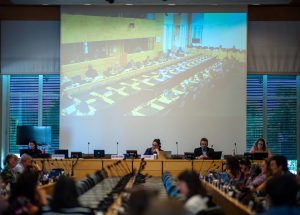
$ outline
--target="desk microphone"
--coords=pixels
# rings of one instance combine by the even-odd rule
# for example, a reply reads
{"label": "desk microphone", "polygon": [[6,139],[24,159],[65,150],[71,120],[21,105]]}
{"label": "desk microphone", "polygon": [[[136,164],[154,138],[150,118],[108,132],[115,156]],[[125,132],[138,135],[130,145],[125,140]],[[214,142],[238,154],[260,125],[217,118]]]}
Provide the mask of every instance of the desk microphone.
{"label": "desk microphone", "polygon": [[235,148],[235,154],[238,154],[236,141],[234,144]]}
{"label": "desk microphone", "polygon": [[178,142],[176,142],[177,154],[178,157]]}
{"label": "desk microphone", "polygon": [[118,145],[119,143],[117,141],[117,156],[118,154]]}
{"label": "desk microphone", "polygon": [[89,155],[89,150],[90,142],[88,142],[88,157]]}
{"label": "desk microphone", "polygon": [[213,149],[213,145],[211,145],[212,150]]}

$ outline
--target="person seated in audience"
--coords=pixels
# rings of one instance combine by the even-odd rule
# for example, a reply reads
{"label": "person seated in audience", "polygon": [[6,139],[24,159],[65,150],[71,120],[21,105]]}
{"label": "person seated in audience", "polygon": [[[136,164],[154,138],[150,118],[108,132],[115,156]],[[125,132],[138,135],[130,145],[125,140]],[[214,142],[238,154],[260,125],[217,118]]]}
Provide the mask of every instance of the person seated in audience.
{"label": "person seated in audience", "polygon": [[18,160],[18,157],[16,155],[12,154],[8,154],[5,159],[4,162],[4,166],[5,166],[2,172],[1,173],[2,179],[5,184],[9,184],[12,185],[16,183],[16,179],[17,179],[15,170],[14,169],[17,164]]}
{"label": "person seated in audience", "polygon": [[195,172],[190,170],[186,170],[179,174],[176,189],[182,194],[183,194],[186,199],[184,207],[190,214],[196,214],[205,209],[207,209],[207,204],[208,200],[206,192],[199,178],[199,175]]}
{"label": "person seated in audience", "polygon": [[41,157],[42,153],[41,150],[38,149],[37,144],[35,140],[30,140],[28,145],[29,149],[27,153],[29,155],[34,158],[38,158]]}
{"label": "person seated in audience", "polygon": [[250,184],[251,187],[252,185],[252,189],[253,191],[261,185],[267,178],[271,176],[271,172],[270,168],[269,161],[268,159],[264,159],[261,165],[261,172],[258,176],[254,178]]}
{"label": "person seated in audience", "polygon": [[139,187],[133,187],[130,197],[128,201],[128,209],[129,215],[140,215],[145,213],[156,199],[157,199],[158,194],[159,193],[155,190],[146,189],[145,187],[137,186]]}
{"label": "person seated in audience", "polygon": [[196,159],[209,159],[213,158],[214,154],[214,149],[208,147],[208,139],[206,138],[202,138],[200,142],[200,147],[195,149],[194,151],[194,155]]}
{"label": "person seated in audience", "polygon": [[240,161],[240,168],[242,175],[243,173],[243,179],[244,177],[245,181],[250,177],[250,172],[251,164],[250,160],[246,159],[244,159]]}
{"label": "person seated in audience", "polygon": [[144,155],[150,155],[157,154],[159,157],[159,152],[162,151],[161,146],[161,144],[160,139],[154,139],[152,143],[152,147],[146,149],[146,152],[145,150]]}
{"label": "person seated in audience", "polygon": [[236,157],[232,156],[226,159],[225,166],[225,171],[227,174],[229,178],[228,184],[236,186],[240,186],[244,184],[244,180],[243,175],[240,170],[240,166],[239,161]]}
{"label": "person seated in audience", "polygon": [[258,138],[254,145],[250,150],[250,153],[261,153],[265,152],[269,154],[268,155],[269,159],[272,155],[272,154],[266,146],[265,140],[263,138],[259,138],[259,140]]}
{"label": "person seated in audience", "polygon": [[19,162],[14,169],[17,174],[20,174],[24,172],[26,170],[24,169],[28,169],[32,168],[37,171],[41,171],[41,168],[33,161],[31,156],[27,154],[23,154],[21,157]]}
{"label": "person seated in audience", "polygon": [[42,189],[37,189],[38,180],[38,176],[37,172],[30,170],[25,170],[18,178],[15,186],[12,190],[9,199],[9,206],[7,210],[4,214],[34,215],[39,213],[41,207],[47,204],[46,192]]}
{"label": "person seated in audience", "polygon": [[1,174],[0,176],[0,214],[4,214],[4,212],[7,208],[8,207],[8,203],[6,199],[7,194],[3,183],[2,181]]}
{"label": "person seated in audience", "polygon": [[[152,204],[149,208],[144,215],[191,215],[185,209],[183,205],[179,200],[175,199],[167,199],[165,200],[157,201]],[[144,214],[140,214],[138,215],[142,215]]]}
{"label": "person seated in audience", "polygon": [[270,158],[270,167],[272,175],[276,175],[291,174],[288,169],[288,165],[286,157],[282,155],[276,155]]}
{"label": "person seated in audience", "polygon": [[52,198],[52,199],[49,204],[43,207],[42,210],[41,214],[53,214],[51,215],[59,214],[76,214],[78,215],[83,214],[90,215],[94,214],[92,210],[90,208],[86,208],[81,206],[78,199],[79,195],[77,191],[76,185],[74,179],[71,178],[63,175],[61,175],[58,180],[55,186],[54,191]]}
{"label": "person seated in audience", "polygon": [[291,175],[286,174],[284,175],[277,175],[275,176],[267,182],[266,188],[266,192],[269,198],[268,197],[270,208],[267,212],[263,213],[263,215],[296,215],[300,214],[300,208],[296,207],[296,203],[297,199],[296,200],[297,193],[299,190],[299,186],[295,177]]}

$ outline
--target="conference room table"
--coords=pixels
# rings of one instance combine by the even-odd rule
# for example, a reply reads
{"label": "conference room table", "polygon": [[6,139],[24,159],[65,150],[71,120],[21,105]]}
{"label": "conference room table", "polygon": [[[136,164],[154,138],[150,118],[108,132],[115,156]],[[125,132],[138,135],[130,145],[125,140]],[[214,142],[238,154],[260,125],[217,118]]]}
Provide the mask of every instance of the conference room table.
{"label": "conference room table", "polygon": [[[44,170],[51,171],[52,169],[59,168],[64,169],[65,173],[73,176],[77,180],[86,177],[87,175],[95,173],[98,170],[107,170],[109,176],[113,177],[116,176],[122,176],[129,172],[133,172],[137,170],[140,164],[140,159],[132,159],[122,160],[121,165],[115,168],[108,168],[114,164],[119,160],[109,159],[83,159],[34,159]],[[173,159],[158,159],[154,160],[145,160],[145,165],[141,172],[142,174],[146,174],[150,176],[157,177],[161,177],[163,173],[167,171],[171,173],[175,177],[181,172],[188,169],[193,170],[204,175],[211,171],[215,170],[222,171],[223,165],[223,160],[195,160]]]}

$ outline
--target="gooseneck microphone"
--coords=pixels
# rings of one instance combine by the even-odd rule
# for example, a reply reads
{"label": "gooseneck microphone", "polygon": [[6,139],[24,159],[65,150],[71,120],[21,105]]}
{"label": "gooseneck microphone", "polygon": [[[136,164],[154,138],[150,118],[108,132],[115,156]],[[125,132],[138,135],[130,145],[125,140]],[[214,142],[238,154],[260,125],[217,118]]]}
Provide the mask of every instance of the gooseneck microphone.
{"label": "gooseneck microphone", "polygon": [[88,142],[88,157],[89,155],[89,150],[90,142]]}
{"label": "gooseneck microphone", "polygon": [[235,148],[235,154],[238,154],[236,141],[234,144]]}
{"label": "gooseneck microphone", "polygon": [[178,142],[176,142],[177,155],[178,157]]}
{"label": "gooseneck microphone", "polygon": [[118,154],[118,145],[119,143],[117,141],[117,156]]}

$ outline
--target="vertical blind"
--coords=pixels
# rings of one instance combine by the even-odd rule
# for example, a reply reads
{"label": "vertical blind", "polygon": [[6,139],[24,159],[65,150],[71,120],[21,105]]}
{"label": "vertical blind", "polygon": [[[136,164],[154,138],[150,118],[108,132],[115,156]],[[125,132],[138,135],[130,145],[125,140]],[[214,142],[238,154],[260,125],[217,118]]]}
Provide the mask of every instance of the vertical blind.
{"label": "vertical blind", "polygon": [[296,75],[248,75],[247,82],[247,150],[249,151],[257,138],[262,137],[266,139],[269,148],[273,154],[284,154],[288,159],[295,160],[297,157],[297,133],[297,126],[299,126],[299,121],[297,124],[297,115],[300,111],[297,107],[300,101],[299,95],[297,95],[297,91],[300,86],[299,79]]}
{"label": "vertical blind", "polygon": [[[52,126],[52,140],[47,152],[52,153],[54,149],[58,149],[59,139],[59,86],[60,84],[59,75],[11,75],[9,83],[9,150],[10,153],[19,153],[19,146],[16,145],[17,129],[17,125],[46,126]],[[43,100],[40,103],[39,99]]]}

